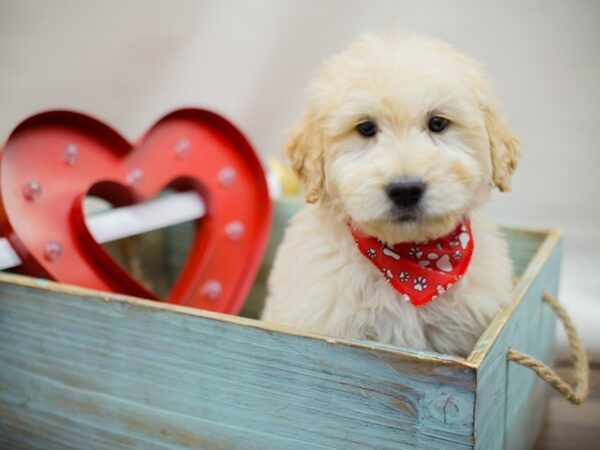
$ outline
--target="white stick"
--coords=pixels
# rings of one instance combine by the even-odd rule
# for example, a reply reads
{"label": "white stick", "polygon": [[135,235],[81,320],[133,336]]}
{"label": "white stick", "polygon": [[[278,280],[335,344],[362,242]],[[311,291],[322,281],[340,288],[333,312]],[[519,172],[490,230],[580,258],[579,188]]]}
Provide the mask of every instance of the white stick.
{"label": "white stick", "polygon": [[8,239],[4,238],[0,238],[0,270],[18,266],[22,263],[21,259],[9,243]]}
{"label": "white stick", "polygon": [[[205,213],[205,205],[202,199],[194,192],[182,192],[151,200],[140,204],[112,209],[91,216],[86,218],[86,225],[97,242],[105,243],[163,228],[203,217]],[[23,263],[6,238],[0,238],[0,270],[18,266]]]}

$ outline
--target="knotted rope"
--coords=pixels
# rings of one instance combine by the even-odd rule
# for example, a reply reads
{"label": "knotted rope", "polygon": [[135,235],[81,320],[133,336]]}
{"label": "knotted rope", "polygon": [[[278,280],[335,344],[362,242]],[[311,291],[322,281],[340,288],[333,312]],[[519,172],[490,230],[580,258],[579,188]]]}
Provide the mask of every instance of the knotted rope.
{"label": "knotted rope", "polygon": [[509,349],[507,353],[507,359],[532,370],[541,378],[562,394],[565,399],[574,404],[580,404],[584,401],[588,394],[589,388],[589,377],[588,358],[584,348],[570,317],[554,296],[549,293],[544,293],[543,299],[553,310],[562,322],[568,338],[574,365],[574,387],[571,386],[562,379],[550,368],[536,358],[513,349]]}

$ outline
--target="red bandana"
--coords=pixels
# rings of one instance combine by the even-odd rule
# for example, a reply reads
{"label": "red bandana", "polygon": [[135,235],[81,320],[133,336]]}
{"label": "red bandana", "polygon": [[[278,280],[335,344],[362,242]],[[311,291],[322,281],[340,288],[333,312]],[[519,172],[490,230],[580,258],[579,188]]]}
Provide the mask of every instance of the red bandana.
{"label": "red bandana", "polygon": [[459,224],[450,234],[437,239],[421,243],[400,243],[391,247],[374,237],[364,234],[350,225],[350,229],[360,251],[369,260],[382,272],[392,287],[401,294],[401,298],[406,301],[410,301],[415,307],[422,307],[445,292],[465,274],[470,262],[474,246],[469,219]]}

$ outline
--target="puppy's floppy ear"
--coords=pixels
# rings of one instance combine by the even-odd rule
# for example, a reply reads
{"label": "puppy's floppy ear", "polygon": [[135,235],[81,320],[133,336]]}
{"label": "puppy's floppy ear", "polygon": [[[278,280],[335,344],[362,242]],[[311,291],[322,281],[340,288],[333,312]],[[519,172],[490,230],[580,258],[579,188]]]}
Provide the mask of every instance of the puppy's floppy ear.
{"label": "puppy's floppy ear", "polygon": [[511,187],[511,177],[517,166],[517,162],[521,155],[520,148],[520,142],[517,136],[513,134],[496,106],[492,104],[483,106],[485,117],[486,128],[488,136],[493,170],[493,183],[500,191],[505,192],[510,191]]}
{"label": "puppy's floppy ear", "polygon": [[323,134],[318,117],[308,108],[297,122],[292,129],[288,131],[284,145],[284,149],[291,161],[293,170],[303,183],[306,194],[306,201],[309,203],[316,203],[320,198],[325,178],[324,171],[323,153],[324,149]]}

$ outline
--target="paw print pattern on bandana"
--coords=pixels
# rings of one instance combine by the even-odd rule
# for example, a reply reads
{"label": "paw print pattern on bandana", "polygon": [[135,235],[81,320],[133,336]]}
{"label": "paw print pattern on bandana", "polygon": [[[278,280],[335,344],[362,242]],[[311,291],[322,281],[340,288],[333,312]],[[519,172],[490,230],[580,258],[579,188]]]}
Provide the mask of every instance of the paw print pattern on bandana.
{"label": "paw print pattern on bandana", "polygon": [[450,257],[446,254],[442,255],[441,257],[435,253],[427,253],[427,259],[418,261],[418,264],[422,267],[430,267],[431,262],[435,262],[433,268],[439,271],[446,272],[452,272],[453,267],[450,261]]}
{"label": "paw print pattern on bandana", "polygon": [[452,285],[462,278],[469,266],[474,246],[470,225],[468,219],[457,225],[453,231],[447,235],[425,242],[403,242],[392,245],[388,243],[381,242],[378,238],[364,234],[349,222],[349,227],[355,239],[358,249],[367,260],[377,268],[381,275],[399,295],[397,299],[407,301],[416,307],[423,307],[436,298],[445,296]]}
{"label": "paw print pattern on bandana", "polygon": [[461,225],[461,232],[458,237],[461,246],[463,250],[466,249],[469,242],[471,238],[469,234],[465,225]]}
{"label": "paw print pattern on bandana", "polygon": [[437,259],[435,263],[437,270],[448,273],[452,271],[453,269],[452,263],[450,261],[450,257],[446,254]]}
{"label": "paw print pattern on bandana", "polygon": [[427,281],[424,277],[420,276],[418,276],[414,279],[413,284],[413,289],[420,292],[427,288]]}
{"label": "paw print pattern on bandana", "polygon": [[400,259],[400,255],[395,252],[390,248],[386,246],[384,246],[383,250],[383,254],[397,261],[398,260]]}
{"label": "paw print pattern on bandana", "polygon": [[412,247],[409,251],[408,253],[410,257],[417,259],[420,259],[422,255],[422,251],[417,247]]}

